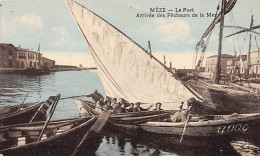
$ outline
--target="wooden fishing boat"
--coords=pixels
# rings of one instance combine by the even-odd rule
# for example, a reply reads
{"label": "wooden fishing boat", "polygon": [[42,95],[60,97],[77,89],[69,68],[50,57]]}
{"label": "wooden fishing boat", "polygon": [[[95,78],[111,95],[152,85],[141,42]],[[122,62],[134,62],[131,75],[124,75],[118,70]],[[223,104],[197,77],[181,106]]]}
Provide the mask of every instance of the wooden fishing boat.
{"label": "wooden fishing boat", "polygon": [[256,103],[260,103],[260,96],[255,93],[256,92],[251,92],[244,90],[241,89],[231,84],[228,85],[224,84],[220,85],[222,84],[217,85],[212,82],[203,80],[194,79],[190,79],[190,80],[184,82],[182,82],[191,87],[204,97],[204,102],[206,102],[210,105],[212,105],[215,109],[223,111],[222,112],[222,113],[226,112],[230,114],[235,112],[238,113],[251,113],[260,112],[260,109]]}
{"label": "wooden fishing boat", "polygon": [[[157,144],[168,145],[173,147],[184,146],[192,147],[196,146],[205,147],[221,146],[236,138],[246,136],[247,133],[256,129],[256,127],[260,127],[260,113],[255,113],[253,114],[243,114],[221,115],[212,115],[201,117],[196,117],[191,118],[187,124],[184,130],[185,122],[147,122],[142,124],[134,125],[128,125],[120,124],[116,123],[110,126],[120,132],[136,137],[151,141]],[[181,143],[180,141],[183,134],[183,139]],[[154,140],[149,140],[152,138]]]}
{"label": "wooden fishing boat", "polygon": [[[195,68],[195,72],[191,77],[190,75],[186,77],[182,78],[184,84],[190,87],[203,97],[203,101],[208,103],[217,109],[222,110],[226,112],[233,113],[233,112],[240,113],[251,113],[260,112],[259,104],[260,102],[260,98],[257,90],[256,89],[260,88],[256,85],[254,91],[252,88],[248,88],[244,87],[242,82],[240,86],[239,83],[232,83],[232,80],[227,81],[224,77],[223,62],[221,62],[222,58],[229,57],[222,53],[223,36],[224,22],[225,15],[232,10],[236,3],[241,3],[236,0],[231,0],[226,3],[226,1],[222,0],[222,8],[217,17],[213,21],[202,36],[199,42],[197,43],[196,48],[197,54],[201,47],[201,55],[199,59]],[[208,44],[209,44],[210,38],[214,28],[220,21],[220,26],[218,48],[218,54],[215,61],[216,67],[215,71],[211,72],[214,77],[214,82],[209,79],[198,77],[202,72],[195,76],[192,76],[198,73],[200,68],[201,68]],[[252,63],[250,63],[251,37],[251,33],[255,33],[254,30],[260,27],[259,25],[253,27],[253,16],[252,14],[250,28],[244,28],[239,31],[225,37],[228,37],[245,32],[250,33],[249,48],[247,64],[244,69],[245,71],[245,78],[248,79],[250,71],[255,72],[251,70]],[[241,79],[240,72],[242,68],[242,53],[236,58],[235,67],[231,72],[238,72]],[[248,85],[250,85],[250,80],[247,80]],[[231,28],[237,26],[230,26]]]}
{"label": "wooden fishing boat", "polygon": [[[152,121],[160,119],[162,120],[169,117],[169,115],[170,115],[177,111],[171,110],[163,110],[157,111],[159,110],[152,110],[154,111],[150,111],[132,112],[124,113],[112,114],[109,120],[111,124],[112,123],[116,123],[133,124],[144,123],[148,121]],[[94,103],[89,101],[85,101],[79,100],[81,101],[76,101],[78,108],[82,117],[89,116],[95,116],[100,114],[100,111],[95,110],[93,107]]]}
{"label": "wooden fishing boat", "polygon": [[[1,127],[0,130],[0,153],[4,155],[27,155],[25,156],[32,155],[71,155],[78,147],[79,143],[84,143],[77,152],[78,155],[83,154],[93,154],[98,147],[101,141],[97,134],[101,131],[110,115],[110,113],[108,112],[99,116],[99,118],[95,117],[90,117],[73,119],[54,121],[50,122],[44,131],[43,128],[44,122],[38,122],[26,124],[20,124],[11,126]],[[42,138],[39,138],[39,135],[43,130],[43,134]],[[84,142],[82,139],[84,136]]]}
{"label": "wooden fishing boat", "polygon": [[27,123],[31,121],[41,121],[46,119],[46,112],[49,107],[55,102],[56,96],[50,96],[47,101],[43,102],[28,103],[15,106],[11,106],[5,107],[0,108],[0,124],[1,126],[8,125],[23,123]]}

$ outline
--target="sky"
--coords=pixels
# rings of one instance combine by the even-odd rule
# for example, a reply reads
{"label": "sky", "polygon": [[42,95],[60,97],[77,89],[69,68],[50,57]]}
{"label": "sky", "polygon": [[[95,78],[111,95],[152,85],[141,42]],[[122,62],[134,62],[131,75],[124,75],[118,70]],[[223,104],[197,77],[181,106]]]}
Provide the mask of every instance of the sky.
{"label": "sky", "polygon": [[[165,54],[167,65],[171,61],[174,67],[181,68],[188,68],[192,67],[196,45],[207,28],[213,20],[213,17],[206,17],[207,13],[216,13],[216,9],[220,0],[122,0],[76,0],[76,1],[97,14],[109,22],[127,35],[147,50],[149,40],[151,43],[152,51],[158,59],[162,60]],[[20,45],[23,48],[28,48],[36,51],[40,42],[41,53],[47,57],[56,60],[57,64],[77,65],[81,64],[86,67],[94,66],[93,61],[83,37],[80,32],[64,1],[62,0],[2,0],[2,6],[0,9],[1,22],[0,39],[1,43],[11,43],[16,46]],[[260,0],[239,0],[231,12],[225,16],[225,25],[234,25],[249,28],[252,14],[254,16],[254,25],[260,25]],[[223,43],[223,53],[228,53],[234,55],[234,49],[238,53],[244,54],[248,52],[249,40],[249,33],[245,33],[229,38],[224,38]],[[198,17],[157,17],[158,12],[153,14],[156,16],[152,18],[146,17],[137,17],[137,14],[150,14],[150,8],[166,8],[167,12],[176,13],[176,8],[183,11],[183,7],[191,12],[183,12],[192,15],[193,13],[198,15]],[[207,50],[206,56],[217,54],[218,42],[219,25],[216,25],[211,35],[210,41]],[[252,47],[252,51],[257,49],[257,42],[260,47],[260,37],[253,34]],[[224,35],[228,35],[239,30],[238,29],[224,28]],[[231,23],[230,16],[233,16],[234,23]],[[199,17],[200,13],[204,14],[204,17]]]}

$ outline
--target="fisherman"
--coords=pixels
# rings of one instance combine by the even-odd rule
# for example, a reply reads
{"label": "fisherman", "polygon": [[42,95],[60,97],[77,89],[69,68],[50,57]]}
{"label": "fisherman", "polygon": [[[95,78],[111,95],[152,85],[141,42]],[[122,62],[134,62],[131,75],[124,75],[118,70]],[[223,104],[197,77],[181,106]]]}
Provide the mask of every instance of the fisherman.
{"label": "fisherman", "polygon": [[166,121],[179,122],[183,122],[185,120],[185,116],[186,112],[182,110],[179,110],[176,112],[172,115],[171,114],[169,119],[166,119]]}
{"label": "fisherman", "polygon": [[117,105],[117,99],[115,98],[113,98],[111,104],[111,105],[113,108],[114,109]]}
{"label": "fisherman", "polygon": [[179,108],[180,108],[181,111],[183,108],[183,106],[184,102],[181,102],[181,104]]}
{"label": "fisherman", "polygon": [[111,106],[111,104],[112,98],[111,98],[108,96],[106,96],[106,98],[104,102],[105,105]]}
{"label": "fisherman", "polygon": [[134,112],[147,111],[150,107],[147,109],[143,109],[145,108],[140,107],[140,102],[135,103],[136,107],[134,108]]}
{"label": "fisherman", "polygon": [[118,99],[114,98],[112,104],[111,105],[113,108],[113,113],[118,113],[118,109],[120,109],[122,100],[120,97],[118,104],[117,101],[117,100]]}
{"label": "fisherman", "polygon": [[98,100],[100,103],[99,104],[103,105],[104,98],[100,93],[99,94],[97,90],[93,90],[95,91],[91,94],[87,95],[87,97],[91,97],[94,101],[96,107],[97,105]]}
{"label": "fisherman", "polygon": [[[113,113],[115,111],[117,113],[123,113],[123,109],[125,109],[126,105],[125,104],[125,100],[122,98],[120,98],[118,103],[117,107],[114,108]],[[126,112],[126,111],[125,110],[125,112]]]}
{"label": "fisherman", "polygon": [[188,107],[188,112],[189,110],[192,114],[196,114],[200,115],[200,110],[198,106],[199,106],[199,102],[193,97],[189,99],[187,103]]}
{"label": "fisherman", "polygon": [[101,98],[96,102],[95,109],[96,111],[100,112],[100,113],[104,111],[105,107],[102,106],[104,106],[103,103],[104,103],[102,98]]}
{"label": "fisherman", "polygon": [[130,103],[130,108],[126,111],[129,112],[133,112],[134,110],[134,103]]}
{"label": "fisherman", "polygon": [[164,109],[161,109],[161,105],[163,105],[159,102],[156,103],[156,108],[152,110],[158,110],[159,111]]}
{"label": "fisherman", "polygon": [[128,112],[126,108],[126,105],[123,105],[123,107],[121,107],[121,113],[127,113]]}
{"label": "fisherman", "polygon": [[113,99],[108,96],[106,96],[106,100],[104,102],[104,111],[113,110],[113,107],[111,105],[111,100]]}
{"label": "fisherman", "polygon": [[183,106],[184,102],[182,102],[179,108],[180,108],[180,110],[176,112],[172,115],[171,114],[170,119],[165,119],[168,121],[179,122],[183,122],[187,119],[187,115],[191,112],[193,108],[195,103],[196,103],[196,99],[195,98],[191,98],[187,101],[187,106],[189,107],[185,110],[184,111]]}

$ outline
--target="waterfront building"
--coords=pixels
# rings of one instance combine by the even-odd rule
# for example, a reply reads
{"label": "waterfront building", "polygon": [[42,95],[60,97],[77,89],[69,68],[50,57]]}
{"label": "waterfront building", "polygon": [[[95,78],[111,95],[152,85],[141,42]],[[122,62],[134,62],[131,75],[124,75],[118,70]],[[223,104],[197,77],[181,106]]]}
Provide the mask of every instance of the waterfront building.
{"label": "waterfront building", "polygon": [[[206,58],[206,63],[205,72],[209,72],[214,73],[216,68],[217,60],[217,56],[219,55],[214,55]],[[227,61],[234,59],[235,59],[235,57],[231,55],[227,54],[222,54],[221,57],[221,73],[225,74],[227,71]]]}
{"label": "waterfront building", "polygon": [[258,51],[254,51],[250,53],[250,62],[249,60],[250,64],[250,68],[249,71],[250,75],[259,75],[260,73],[260,56],[259,58],[260,54],[260,49],[256,50]]}
{"label": "waterfront building", "polygon": [[46,57],[42,57],[41,62],[42,66],[45,67],[51,68],[52,67],[55,65],[55,61],[47,58]]}
{"label": "waterfront building", "polygon": [[1,43],[0,46],[0,68],[11,69],[20,69],[33,68],[48,67],[52,67],[55,65],[55,61],[51,60],[47,58],[43,57],[41,53],[27,49],[24,49],[20,47],[15,47],[14,45],[10,44],[5,44]]}
{"label": "waterfront building", "polygon": [[226,73],[229,74],[234,73],[235,69],[235,67],[236,59],[234,58],[229,60],[228,59],[227,64]]}
{"label": "waterfront building", "polygon": [[16,66],[15,60],[13,60],[17,58],[17,56],[16,51],[17,53],[17,51],[15,47],[11,44],[0,44],[0,68],[12,68]]}
{"label": "waterfront building", "polygon": [[19,47],[16,47],[16,52],[14,52],[18,55],[16,57],[18,58],[14,59],[14,61],[16,64],[16,68],[39,68],[41,65],[41,60],[42,56],[41,54],[34,51],[32,51],[28,49],[24,49]]}
{"label": "waterfront building", "polygon": [[[226,73],[229,74],[236,72],[237,74],[237,71],[235,71],[236,63],[237,61],[237,64],[240,69],[240,74],[244,74],[245,72],[246,65],[247,59],[247,55],[239,55],[236,60],[235,58],[232,59],[227,61],[227,66]],[[240,61],[241,56],[242,58]]]}

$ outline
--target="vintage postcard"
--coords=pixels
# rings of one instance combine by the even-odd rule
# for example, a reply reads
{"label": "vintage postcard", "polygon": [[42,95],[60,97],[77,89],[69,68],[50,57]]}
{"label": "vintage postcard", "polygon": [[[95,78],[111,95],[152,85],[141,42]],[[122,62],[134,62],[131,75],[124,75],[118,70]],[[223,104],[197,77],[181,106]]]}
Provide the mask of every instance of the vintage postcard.
{"label": "vintage postcard", "polygon": [[76,0],[0,0],[0,154],[4,156],[75,156],[177,156],[260,156],[260,106],[260,0],[239,1],[235,0]]}

